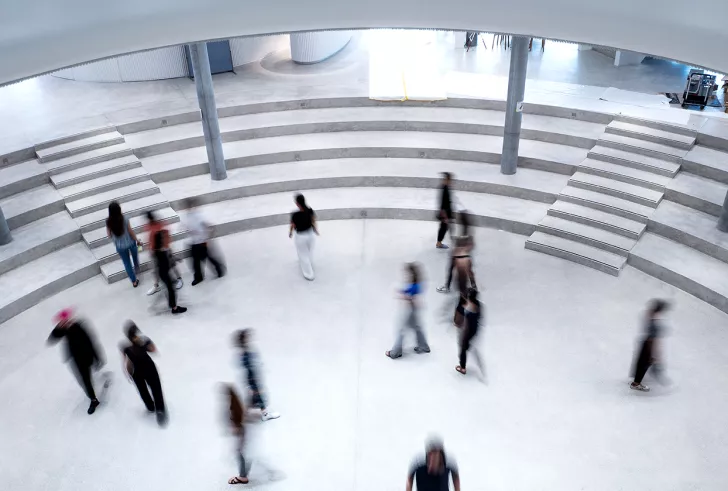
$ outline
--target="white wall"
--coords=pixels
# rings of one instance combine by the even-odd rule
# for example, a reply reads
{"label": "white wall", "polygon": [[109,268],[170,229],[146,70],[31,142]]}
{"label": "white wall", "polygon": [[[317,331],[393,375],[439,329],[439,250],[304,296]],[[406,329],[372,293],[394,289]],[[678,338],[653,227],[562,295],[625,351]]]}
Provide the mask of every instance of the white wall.
{"label": "white wall", "polygon": [[123,82],[153,80],[183,77],[189,75],[183,46],[176,46],[122,56],[65,69],[52,73],[52,75],[61,78],[80,81],[107,82]]}
{"label": "white wall", "polygon": [[289,34],[280,34],[282,35],[262,36],[229,39],[232,56],[233,66],[236,67],[260,60],[269,54],[273,52],[288,48],[289,42]]}
{"label": "white wall", "polygon": [[96,0],[4,0],[0,17],[0,84],[86,62],[144,50],[212,39],[228,39],[242,36],[333,29],[386,28],[413,28],[481,31],[560,39],[587,44],[614,47],[711,68],[722,73],[728,72],[728,57],[725,50],[728,45],[728,1],[712,2],[702,16],[689,15],[684,0],[612,0],[608,2],[577,0],[521,0],[505,4],[499,0],[461,0],[455,3],[441,0],[306,0],[270,0],[254,3],[236,0],[132,0],[121,2],[100,2]]}
{"label": "white wall", "polygon": [[351,39],[352,35],[351,31],[327,31],[321,32],[291,33],[290,37],[290,43],[291,57],[294,62],[304,64],[312,64],[320,62],[328,58],[337,53],[347,45]]}

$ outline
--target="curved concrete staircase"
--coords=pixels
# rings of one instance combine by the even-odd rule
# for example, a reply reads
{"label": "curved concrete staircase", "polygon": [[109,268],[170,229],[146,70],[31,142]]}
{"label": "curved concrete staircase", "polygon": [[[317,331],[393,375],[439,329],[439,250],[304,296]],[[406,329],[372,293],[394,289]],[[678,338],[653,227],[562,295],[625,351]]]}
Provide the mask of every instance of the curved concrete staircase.
{"label": "curved concrete staircase", "polygon": [[[293,192],[304,191],[321,220],[365,218],[432,220],[440,171],[452,171],[457,178],[453,185],[458,201],[473,214],[476,226],[492,227],[523,235],[526,247],[580,263],[614,275],[628,264],[673,284],[728,312],[728,288],[716,278],[728,271],[728,241],[713,227],[728,185],[728,152],[714,145],[723,141],[712,132],[706,140],[715,148],[700,145],[700,130],[565,108],[526,104],[518,174],[504,177],[499,171],[504,115],[504,102],[456,98],[436,103],[382,103],[363,98],[335,98],[253,104],[218,109],[229,178],[223,181],[210,181],[198,112],[169,114],[42,143],[33,149],[35,159],[0,167],[0,202],[16,240],[0,249],[0,323],[50,295],[100,273],[109,283],[126,278],[123,267],[106,235],[104,222],[109,201],[117,200],[143,239],[144,214],[151,209],[171,225],[174,253],[181,258],[189,253],[186,230],[179,216],[187,197],[197,197],[217,236],[288,223]],[[148,255],[142,252],[143,269],[151,267]],[[709,271],[695,264],[710,264]]]}

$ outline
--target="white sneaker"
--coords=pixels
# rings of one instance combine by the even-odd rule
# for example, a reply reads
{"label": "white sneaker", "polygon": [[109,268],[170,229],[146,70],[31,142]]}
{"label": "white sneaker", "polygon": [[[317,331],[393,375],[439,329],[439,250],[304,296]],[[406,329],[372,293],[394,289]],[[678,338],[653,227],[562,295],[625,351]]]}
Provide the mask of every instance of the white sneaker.
{"label": "white sneaker", "polygon": [[437,288],[437,292],[444,293],[448,293],[450,292],[450,288],[447,286],[442,286]]}
{"label": "white sneaker", "polygon": [[161,289],[160,285],[156,284],[158,285],[154,285],[147,291],[147,295],[150,296],[160,291],[161,291]]}
{"label": "white sneaker", "polygon": [[630,383],[630,387],[632,390],[636,390],[645,392],[649,392],[650,390],[650,388],[648,386],[641,384],[634,385],[633,383]]}
{"label": "white sneaker", "polygon": [[178,278],[175,283],[175,289],[178,290],[182,288],[184,283],[183,282],[182,278]]}
{"label": "white sneaker", "polygon": [[280,414],[276,412],[272,411],[267,411],[262,413],[261,417],[262,421],[267,421],[272,419],[276,419],[280,417]]}

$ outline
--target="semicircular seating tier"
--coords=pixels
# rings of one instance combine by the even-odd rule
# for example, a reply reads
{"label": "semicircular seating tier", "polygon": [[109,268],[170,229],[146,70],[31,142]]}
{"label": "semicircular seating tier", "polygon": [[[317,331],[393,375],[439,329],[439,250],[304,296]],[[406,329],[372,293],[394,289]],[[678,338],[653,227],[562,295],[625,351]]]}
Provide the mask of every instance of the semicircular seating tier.
{"label": "semicircular seating tier", "polygon": [[[525,104],[517,175],[501,175],[499,166],[504,120],[504,101],[453,99],[436,102],[378,102],[362,97],[281,101],[218,108],[228,176],[223,182],[210,180],[199,111],[165,114],[59,138],[0,158],[0,204],[16,239],[0,249],[0,323],[43,299],[100,273],[108,283],[126,278],[123,267],[106,235],[104,222],[110,200],[120,202],[133,227],[142,233],[145,212],[153,210],[170,226],[175,256],[188,256],[187,232],[179,217],[187,198],[197,197],[217,236],[288,223],[294,192],[304,192],[321,220],[366,219],[433,220],[440,172],[452,171],[458,206],[471,212],[475,226],[496,228],[524,236],[524,247],[582,264],[616,277],[624,267],[634,267],[684,290],[728,313],[728,236],[714,229],[728,186],[728,124],[705,117],[687,127],[565,107]],[[143,270],[152,267],[146,251],[142,255]],[[605,274],[604,281],[619,281]]]}

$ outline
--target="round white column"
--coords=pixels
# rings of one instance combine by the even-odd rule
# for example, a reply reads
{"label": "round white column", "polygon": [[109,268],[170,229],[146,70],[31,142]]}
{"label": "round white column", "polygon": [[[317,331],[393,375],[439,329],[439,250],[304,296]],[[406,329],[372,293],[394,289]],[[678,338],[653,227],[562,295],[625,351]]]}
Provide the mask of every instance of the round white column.
{"label": "round white column", "polygon": [[321,62],[333,56],[343,49],[349,42],[352,36],[351,31],[323,31],[316,32],[290,33],[290,39],[291,57],[294,62],[301,64],[313,64]]}

